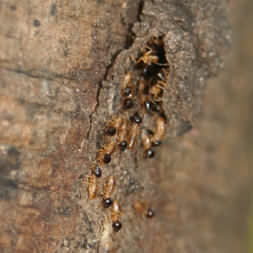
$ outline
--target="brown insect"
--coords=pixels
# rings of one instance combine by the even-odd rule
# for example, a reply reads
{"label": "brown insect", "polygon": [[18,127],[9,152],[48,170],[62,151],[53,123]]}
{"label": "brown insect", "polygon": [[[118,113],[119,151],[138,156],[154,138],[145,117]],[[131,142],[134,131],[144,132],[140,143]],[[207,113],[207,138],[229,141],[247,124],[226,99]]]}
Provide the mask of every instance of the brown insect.
{"label": "brown insect", "polygon": [[163,90],[164,90],[166,86],[166,82],[162,81],[163,80],[159,80],[150,88],[149,93],[153,101],[157,102],[161,101],[162,93],[163,95]]}
{"label": "brown insect", "polygon": [[134,202],[133,206],[135,210],[138,214],[146,216],[147,218],[151,218],[154,217],[154,212],[152,208],[148,207],[148,205],[146,203],[138,201],[134,201]]}
{"label": "brown insect", "polygon": [[142,79],[140,79],[138,88],[139,92],[139,96],[140,102],[143,107],[145,107],[145,102],[149,100],[148,88],[149,90],[148,83],[147,84],[146,80]]}
{"label": "brown insect", "polygon": [[117,140],[121,151],[124,151],[126,149],[128,144],[127,139],[127,134],[128,128],[127,130],[128,124],[126,120],[127,119],[124,119],[122,125],[120,126]]}
{"label": "brown insect", "polygon": [[113,246],[112,235],[112,230],[111,221],[107,218],[106,218],[103,225],[103,230],[101,235],[101,239],[98,252],[105,253],[113,252],[112,251]]}
{"label": "brown insect", "polygon": [[121,90],[122,96],[131,97],[133,97],[134,93],[134,91],[135,87],[131,81],[131,74],[130,72],[126,74],[123,79],[122,84]]}
{"label": "brown insect", "polygon": [[129,131],[128,142],[128,147],[129,149],[133,148],[134,145],[138,136],[139,130],[139,125],[137,124],[132,124],[132,125]]}
{"label": "brown insect", "polygon": [[113,202],[111,214],[111,218],[113,223],[112,225],[115,232],[117,232],[121,229],[122,225],[120,221],[119,220],[121,214],[119,202],[116,200]]}
{"label": "brown insect", "polygon": [[159,58],[156,54],[155,56],[154,53],[151,47],[147,46],[146,46],[144,50],[145,50],[144,54],[140,57],[137,59],[136,63],[138,64],[143,63],[145,65],[158,64]]}
{"label": "brown insect", "polygon": [[158,116],[156,120],[156,127],[154,133],[154,135],[153,135],[151,140],[154,145],[160,145],[162,141],[163,137],[164,138],[166,130],[165,125],[166,123],[164,117]]}
{"label": "brown insect", "polygon": [[105,208],[107,208],[111,206],[113,202],[112,198],[111,197],[112,194],[114,190],[115,186],[115,180],[113,176],[108,176],[104,185],[103,200],[103,204]]}
{"label": "brown insect", "polygon": [[157,76],[161,81],[166,82],[168,80],[169,68],[162,68],[161,70],[157,75]]}
{"label": "brown insect", "polygon": [[136,64],[137,62],[137,65],[141,63],[145,66],[145,65],[148,66],[153,64],[161,66],[168,66],[168,63],[167,65],[165,55],[164,48],[164,44],[162,39],[153,37],[153,38],[150,39],[147,44],[143,51],[144,51],[143,55],[137,59]]}
{"label": "brown insect", "polygon": [[88,179],[88,187],[87,189],[88,193],[88,197],[90,200],[95,198],[96,197],[97,189],[97,185],[96,176],[93,174],[89,176]]}
{"label": "brown insect", "polygon": [[159,106],[158,103],[160,103],[160,98],[155,101],[154,98],[158,98],[160,94],[161,89],[158,85],[156,86],[152,86],[150,91],[145,80],[141,79],[139,82],[139,94],[140,102],[142,106],[142,110],[147,112],[150,113],[153,111],[154,112],[159,112],[161,111]]}
{"label": "brown insect", "polygon": [[91,169],[91,172],[98,178],[102,176],[102,168],[97,164],[93,164],[90,169]]}
{"label": "brown insect", "polygon": [[110,121],[108,125],[105,130],[106,134],[110,136],[114,136],[122,124],[123,122],[123,117],[121,116],[116,116],[118,117],[113,117]]}
{"label": "brown insect", "polygon": [[99,161],[99,165],[100,164],[110,163],[111,159],[111,155],[115,149],[115,142],[110,142],[110,143],[106,145],[103,149],[99,150],[97,157],[97,160]]}
{"label": "brown insect", "polygon": [[134,99],[135,87],[131,81],[131,74],[129,71],[124,77],[122,83],[121,93],[123,98],[121,102],[121,107],[125,110],[132,108],[134,105]]}
{"label": "brown insect", "polygon": [[150,135],[148,134],[146,130],[145,130],[143,131],[142,132],[141,137],[142,141],[142,145],[144,149],[144,151],[145,157],[152,158],[155,154],[154,150],[150,147],[152,147],[152,143]]}
{"label": "brown insect", "polygon": [[161,101],[161,97],[163,92],[163,88],[157,83],[151,87],[149,91],[149,93],[154,101]]}

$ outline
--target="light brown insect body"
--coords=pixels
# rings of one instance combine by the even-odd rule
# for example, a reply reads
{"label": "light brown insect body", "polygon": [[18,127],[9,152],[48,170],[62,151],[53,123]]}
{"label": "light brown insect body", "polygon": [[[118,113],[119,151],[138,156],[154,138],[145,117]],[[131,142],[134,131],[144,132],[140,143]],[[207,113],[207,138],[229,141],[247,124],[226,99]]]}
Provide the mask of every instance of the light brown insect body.
{"label": "light brown insect body", "polygon": [[139,58],[136,63],[138,64],[142,62],[142,63],[146,65],[157,64],[159,60],[159,57],[153,54],[154,53],[151,47],[147,46],[145,49],[146,53],[145,51],[144,54],[140,57]]}
{"label": "light brown insect body", "polygon": [[92,174],[92,176],[91,174],[88,178],[88,190],[87,188],[88,193],[88,197],[90,200],[95,198],[96,197],[97,189],[97,181],[96,176]]}
{"label": "light brown insect body", "polygon": [[137,214],[141,215],[142,216],[146,216],[148,218],[152,218],[154,215],[154,211],[147,205],[148,204],[143,202],[137,201],[135,199],[133,206]]}
{"label": "light brown insect body", "polygon": [[153,101],[161,101],[161,95],[163,90],[162,90],[160,86],[156,85],[155,85],[151,87],[149,92],[151,96]]}
{"label": "light brown insect body", "polygon": [[114,200],[112,207],[111,216],[112,222],[120,221],[119,220],[121,214],[119,202],[116,200]]}
{"label": "light brown insect body", "polygon": [[144,103],[148,100],[148,96],[145,94],[144,89],[145,91],[146,81],[143,79],[142,78],[139,82],[139,89],[138,87],[139,91],[139,98],[142,105],[143,107],[144,105]]}
{"label": "light brown insect body", "polygon": [[155,127],[154,136],[153,134],[151,141],[152,139],[152,143],[161,142],[165,135],[166,129],[165,124],[165,120],[164,118],[159,116],[156,120],[156,129]]}
{"label": "light brown insect body", "polygon": [[132,125],[129,131],[128,142],[128,147],[129,149],[133,148],[134,145],[137,139],[139,131],[139,126],[136,124],[132,124]]}
{"label": "light brown insect body", "polygon": [[127,121],[128,120],[124,119],[121,126],[120,125],[119,132],[117,138],[118,143],[119,143],[124,140],[126,140],[127,136],[127,128],[128,126]]}
{"label": "light brown insect body", "polygon": [[125,96],[129,97],[133,97],[135,92],[134,91],[135,87],[133,83],[131,81],[131,73],[127,73],[124,77],[122,83],[121,92],[123,97]]}
{"label": "light brown insect body", "polygon": [[[112,118],[109,122],[109,123],[105,129],[106,134],[107,133],[109,132],[109,136],[110,135],[114,135],[114,134],[118,132],[118,130],[122,124],[123,120],[123,117],[121,116],[117,116],[116,118],[116,116]],[[110,131],[113,131],[113,134],[110,134],[109,130]]]}
{"label": "light brown insect body", "polygon": [[146,131],[145,129],[144,131],[142,131],[141,137],[142,141],[142,145],[144,149],[144,151],[146,151],[151,148],[152,144],[152,143],[151,139],[149,135]]}
{"label": "light brown insect body", "polygon": [[157,74],[158,78],[162,79],[160,80],[162,81],[166,83],[166,82],[168,78],[169,70],[168,66],[167,68],[164,68],[161,70],[162,71]]}
{"label": "light brown insect body", "polygon": [[123,79],[122,84],[122,88],[125,89],[129,84],[131,80],[131,73],[130,72],[126,74]]}
{"label": "light brown insect body", "polygon": [[115,180],[113,176],[108,176],[104,185],[104,189],[103,196],[104,199],[110,198],[114,190],[115,186]]}
{"label": "light brown insect body", "polygon": [[105,163],[104,159],[105,155],[111,155],[115,149],[115,145],[116,145],[114,141],[109,143],[103,148],[104,149],[99,150],[98,154],[97,159],[99,162],[99,164],[103,164]]}
{"label": "light brown insect body", "polygon": [[146,205],[142,202],[135,200],[133,204],[133,206],[135,210],[138,214],[142,214],[144,213],[146,209]]}
{"label": "light brown insect body", "polygon": [[108,218],[106,218],[103,225],[103,231],[101,237],[100,245],[99,246],[99,250],[98,252],[104,253],[108,253],[112,252],[113,245],[112,236],[113,229],[112,228],[111,223]]}

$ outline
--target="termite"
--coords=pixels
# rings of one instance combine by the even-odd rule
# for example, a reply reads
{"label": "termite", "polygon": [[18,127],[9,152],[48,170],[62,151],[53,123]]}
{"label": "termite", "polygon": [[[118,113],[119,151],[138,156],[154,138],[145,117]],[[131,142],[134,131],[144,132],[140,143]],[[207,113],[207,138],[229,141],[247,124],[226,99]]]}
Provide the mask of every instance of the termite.
{"label": "termite", "polygon": [[123,121],[123,118],[120,116],[116,117],[113,117],[111,121],[109,123],[105,130],[105,133],[110,136],[114,136],[120,127]]}
{"label": "termite", "polygon": [[115,180],[113,176],[108,176],[104,185],[103,202],[104,208],[107,208],[111,206],[113,202],[112,198],[111,197],[112,194],[114,190],[115,186]]}
{"label": "termite", "polygon": [[101,237],[101,239],[98,252],[101,253],[108,253],[112,252],[112,248],[113,244],[112,237],[113,230],[111,225],[111,221],[107,218],[106,218],[103,225],[103,229]]}
{"label": "termite", "polygon": [[144,217],[150,218],[154,217],[155,214],[152,208],[150,207],[148,207],[148,205],[142,202],[138,201],[134,201],[134,202],[133,206],[136,212],[140,214],[146,216]]}
{"label": "termite", "polygon": [[149,207],[146,212],[146,216],[147,218],[151,218],[154,217],[155,214],[154,213],[153,209]]}
{"label": "termite", "polygon": [[121,151],[124,151],[127,147],[128,144],[127,139],[127,127],[128,125],[126,120],[125,119],[119,129],[119,132],[117,140]]}
{"label": "termite", "polygon": [[93,164],[90,169],[91,169],[91,172],[98,178],[100,178],[102,175],[102,168],[97,164]]}
{"label": "termite", "polygon": [[148,134],[146,130],[143,130],[141,136],[143,149],[144,149],[145,156],[149,158],[152,158],[155,154],[154,150],[150,147],[152,147],[152,143],[150,135]]}
{"label": "termite", "polygon": [[142,122],[142,118],[138,112],[135,112],[134,115],[131,116],[130,119],[133,123],[140,124]]}
{"label": "termite", "polygon": [[168,68],[163,68],[160,70],[162,71],[158,73],[157,76],[160,80],[166,82],[168,78],[169,70]]}
{"label": "termite", "polygon": [[132,108],[134,105],[134,98],[133,100],[134,92],[134,86],[131,82],[131,73],[127,73],[124,77],[122,82],[122,86],[121,91],[123,99],[122,100],[121,105],[124,110],[126,110]]}
{"label": "termite", "polygon": [[133,84],[131,82],[131,73],[127,73],[124,77],[122,83],[122,89],[121,87],[122,92],[122,96],[131,97],[134,95],[134,88],[135,88]]}
{"label": "termite", "polygon": [[139,96],[140,102],[142,106],[143,110],[148,111],[146,112],[151,112],[153,102],[152,104],[152,102],[148,93],[148,87],[147,82],[143,79],[142,78],[139,82]]}
{"label": "termite", "polygon": [[89,176],[88,179],[88,190],[87,188],[88,193],[88,197],[90,200],[95,198],[96,197],[97,189],[97,185],[96,176],[93,174]]}
{"label": "termite", "polygon": [[122,225],[120,221],[119,222],[120,214],[121,214],[119,202],[116,199],[113,203],[111,213],[112,225],[115,232],[117,232],[121,229]]}
{"label": "termite", "polygon": [[131,98],[124,98],[122,101],[122,108],[125,110],[127,110],[133,107],[134,105],[134,100]]}
{"label": "termite", "polygon": [[110,143],[106,145],[103,149],[99,150],[97,157],[97,159],[99,162],[99,164],[110,163],[111,159],[111,155],[113,152],[115,148],[115,142],[110,142]]}
{"label": "termite", "polygon": [[157,64],[159,60],[159,57],[158,56],[153,54],[153,51],[151,47],[147,46],[146,45],[145,51],[143,55],[137,59],[136,63],[138,64],[143,63],[145,65]]}
{"label": "termite", "polygon": [[132,125],[129,131],[128,142],[128,148],[131,149],[134,145],[136,141],[139,131],[139,127],[138,124],[132,124]]}
{"label": "termite", "polygon": [[153,135],[151,140],[154,146],[155,145],[160,145],[162,141],[163,137],[164,138],[166,130],[165,125],[165,121],[164,117],[158,116],[156,120],[156,129],[155,127],[154,135]]}
{"label": "termite", "polygon": [[165,82],[161,80],[157,80],[152,86],[149,91],[149,93],[153,101],[157,102],[161,101],[161,97],[166,86],[166,82]]}

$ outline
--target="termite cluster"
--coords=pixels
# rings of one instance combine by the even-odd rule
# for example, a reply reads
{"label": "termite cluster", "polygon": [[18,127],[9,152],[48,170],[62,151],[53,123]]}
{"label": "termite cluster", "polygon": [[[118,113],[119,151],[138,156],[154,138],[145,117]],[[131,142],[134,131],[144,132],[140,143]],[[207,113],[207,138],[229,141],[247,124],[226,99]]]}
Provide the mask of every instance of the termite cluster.
{"label": "termite cluster", "polygon": [[[97,180],[102,177],[103,171],[103,167],[111,162],[113,155],[117,152],[124,152],[135,147],[143,147],[144,158],[152,158],[155,154],[155,147],[161,144],[165,135],[166,127],[166,116],[163,107],[163,95],[167,87],[167,78],[169,74],[169,64],[165,57],[164,46],[162,37],[157,38],[151,38],[134,61],[132,69],[125,74],[120,84],[120,107],[117,114],[112,117],[106,124],[104,129],[105,137],[105,143],[102,149],[98,150],[95,163],[91,167],[91,174],[88,178],[88,199],[94,199],[97,194]],[[102,204],[105,209],[111,208],[111,218],[113,230],[116,232],[120,230],[122,226],[120,219],[121,212],[119,202],[112,197],[116,182],[114,176],[108,176],[105,180],[102,197]],[[145,216],[149,218],[154,216],[153,210],[148,206],[135,203],[133,206],[137,211],[144,210]],[[145,122],[151,122],[148,128]]]}

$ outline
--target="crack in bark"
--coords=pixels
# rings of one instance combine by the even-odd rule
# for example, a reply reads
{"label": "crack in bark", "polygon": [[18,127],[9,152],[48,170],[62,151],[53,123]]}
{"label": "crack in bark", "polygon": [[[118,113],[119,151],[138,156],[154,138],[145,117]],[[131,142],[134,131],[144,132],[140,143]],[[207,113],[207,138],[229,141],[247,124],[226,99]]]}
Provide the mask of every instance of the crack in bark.
{"label": "crack in bark", "polygon": [[71,81],[76,81],[77,79],[77,78],[65,76],[61,74],[59,74],[52,72],[48,72],[48,74],[43,74],[40,72],[35,71],[37,70],[26,70],[19,68],[15,68],[5,67],[1,66],[1,69],[5,70],[19,74],[22,74],[31,78],[40,79],[49,80],[47,81],[52,81],[56,79],[61,79]]}

